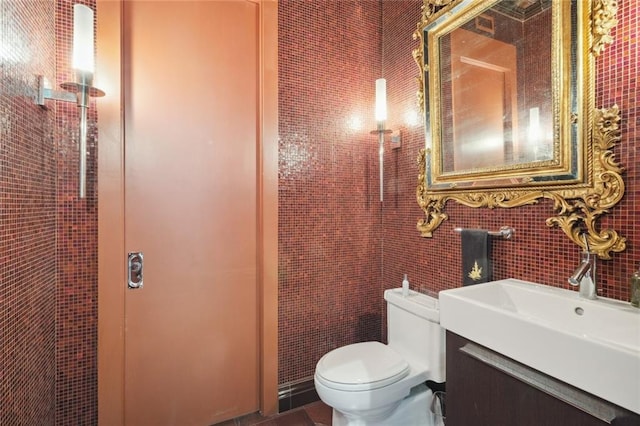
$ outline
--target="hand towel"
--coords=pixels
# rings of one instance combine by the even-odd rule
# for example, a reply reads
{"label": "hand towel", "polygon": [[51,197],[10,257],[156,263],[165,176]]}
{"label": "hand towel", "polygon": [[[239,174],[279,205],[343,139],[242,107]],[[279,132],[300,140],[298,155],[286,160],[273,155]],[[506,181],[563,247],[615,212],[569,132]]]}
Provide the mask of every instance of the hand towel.
{"label": "hand towel", "polygon": [[463,286],[487,282],[491,280],[491,265],[489,253],[490,247],[489,233],[485,230],[467,229],[462,229],[461,234],[462,260]]}

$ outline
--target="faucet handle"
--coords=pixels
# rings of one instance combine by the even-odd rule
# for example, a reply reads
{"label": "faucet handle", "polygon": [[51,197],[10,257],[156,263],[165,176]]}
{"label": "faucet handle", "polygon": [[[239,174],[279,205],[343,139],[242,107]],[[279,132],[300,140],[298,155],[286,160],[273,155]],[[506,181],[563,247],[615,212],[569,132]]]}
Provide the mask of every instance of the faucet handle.
{"label": "faucet handle", "polygon": [[568,283],[574,287],[579,285],[586,274],[589,270],[591,266],[588,260],[584,259],[580,264],[573,274],[568,279]]}

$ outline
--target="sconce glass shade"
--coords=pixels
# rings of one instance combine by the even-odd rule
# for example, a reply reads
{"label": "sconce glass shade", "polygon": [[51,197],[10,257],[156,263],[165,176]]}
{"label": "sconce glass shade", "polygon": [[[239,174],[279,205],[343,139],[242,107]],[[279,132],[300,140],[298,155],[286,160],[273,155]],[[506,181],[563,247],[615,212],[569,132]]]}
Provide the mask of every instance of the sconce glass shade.
{"label": "sconce glass shade", "polygon": [[79,71],[94,73],[94,33],[93,29],[94,21],[94,12],[90,7],[79,4],[74,4],[74,22],[73,45],[73,68]]}
{"label": "sconce glass shade", "polygon": [[376,80],[376,89],[375,112],[375,118],[377,122],[381,122],[386,121],[387,117],[386,92],[386,80],[382,78]]}

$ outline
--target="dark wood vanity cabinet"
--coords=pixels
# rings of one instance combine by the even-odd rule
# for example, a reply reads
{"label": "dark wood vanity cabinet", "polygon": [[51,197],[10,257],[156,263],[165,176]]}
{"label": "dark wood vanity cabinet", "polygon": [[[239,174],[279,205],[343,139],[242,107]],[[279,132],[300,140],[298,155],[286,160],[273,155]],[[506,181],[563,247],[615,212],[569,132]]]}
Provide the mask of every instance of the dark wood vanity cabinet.
{"label": "dark wood vanity cabinet", "polygon": [[448,331],[446,338],[446,371],[447,375],[446,392],[446,426],[573,426],[610,425],[640,426],[640,416],[580,390]]}

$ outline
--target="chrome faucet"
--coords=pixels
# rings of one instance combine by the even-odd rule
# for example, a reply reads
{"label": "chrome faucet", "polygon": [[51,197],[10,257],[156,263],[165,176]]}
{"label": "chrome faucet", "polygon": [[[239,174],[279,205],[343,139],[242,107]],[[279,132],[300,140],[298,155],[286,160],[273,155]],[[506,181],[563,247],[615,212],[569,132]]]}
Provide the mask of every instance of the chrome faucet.
{"label": "chrome faucet", "polygon": [[573,286],[579,286],[579,296],[589,299],[597,299],[596,286],[596,256],[592,253],[591,253],[586,234],[583,234],[583,238],[585,243],[585,248],[581,255],[582,259],[580,264],[568,280],[569,284]]}

